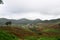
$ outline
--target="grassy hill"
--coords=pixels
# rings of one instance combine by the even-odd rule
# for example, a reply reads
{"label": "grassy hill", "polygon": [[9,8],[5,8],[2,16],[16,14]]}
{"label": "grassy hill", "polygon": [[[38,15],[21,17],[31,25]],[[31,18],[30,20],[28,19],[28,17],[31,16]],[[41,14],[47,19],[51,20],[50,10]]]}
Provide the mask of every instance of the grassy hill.
{"label": "grassy hill", "polygon": [[17,38],[14,34],[11,34],[8,32],[4,30],[0,30],[0,40],[18,40],[18,36]]}

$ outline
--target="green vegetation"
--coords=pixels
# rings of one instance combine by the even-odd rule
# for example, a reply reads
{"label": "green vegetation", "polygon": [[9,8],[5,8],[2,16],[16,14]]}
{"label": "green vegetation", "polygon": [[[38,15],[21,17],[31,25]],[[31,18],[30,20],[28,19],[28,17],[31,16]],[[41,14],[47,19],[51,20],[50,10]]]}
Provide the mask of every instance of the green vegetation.
{"label": "green vegetation", "polygon": [[60,30],[56,29],[46,29],[42,31],[45,32],[49,32],[60,33]]}
{"label": "green vegetation", "polygon": [[39,37],[41,38],[37,40],[59,40],[59,38],[53,37]]}
{"label": "green vegetation", "polygon": [[[27,32],[28,33],[29,31],[26,30],[25,32],[24,29],[21,29],[21,27],[20,28],[17,27],[17,28],[16,27],[12,27],[10,28],[10,27],[7,27],[7,28],[3,27],[0,29],[0,40],[21,40],[18,37],[16,37],[18,35],[19,37],[21,34],[18,34],[18,33],[20,33],[20,31],[17,30],[21,30],[21,33]],[[36,36],[23,36],[23,40],[60,40],[60,34],[56,34],[56,35],[51,34],[52,36],[49,36],[49,35],[46,36],[46,35],[43,35],[43,32],[46,32],[46,33],[49,32],[48,35],[50,32],[53,32],[53,33],[60,33],[60,30],[57,29],[51,29],[51,28],[48,29],[47,27],[47,28],[40,31],[44,31],[42,32],[42,35],[39,35],[39,36],[37,35]],[[16,36],[12,34],[10,34],[9,31],[5,31],[5,30],[3,30],[3,29],[8,29],[8,30],[11,29],[11,31],[14,29],[14,33],[17,33],[17,35]],[[36,33],[37,34],[36,30],[34,30],[35,32],[34,33]],[[15,32],[15,29],[17,29],[16,32]],[[37,30],[38,32],[41,32]],[[11,28],[13,28],[13,29],[11,29]],[[31,35],[31,34],[28,34]],[[23,25],[24,26],[24,25]],[[1,29],[2,29],[2,30]],[[22,31],[23,30],[23,31]],[[33,32],[33,31],[32,31]],[[45,33],[44,33],[45,34]],[[24,35],[25,35],[25,34]]]}
{"label": "green vegetation", "polygon": [[25,37],[25,39],[23,40],[60,40],[60,37],[36,37],[30,36],[32,37]]}
{"label": "green vegetation", "polygon": [[0,30],[0,40],[18,40],[18,37],[14,36],[16,35],[11,34],[6,31],[2,30]]}
{"label": "green vegetation", "polygon": [[32,36],[28,36],[30,37],[25,37],[25,40],[37,40],[39,38]]}

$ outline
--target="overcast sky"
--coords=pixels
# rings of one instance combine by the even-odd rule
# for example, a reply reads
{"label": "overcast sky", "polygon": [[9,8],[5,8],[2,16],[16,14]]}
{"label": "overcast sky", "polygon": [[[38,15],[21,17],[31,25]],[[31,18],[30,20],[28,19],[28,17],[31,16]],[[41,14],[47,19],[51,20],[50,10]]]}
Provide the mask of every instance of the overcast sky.
{"label": "overcast sky", "polygon": [[3,0],[4,4],[2,4],[4,5],[0,4],[0,18],[4,18],[15,19],[27,18],[28,19],[39,19],[37,18],[44,20],[49,19],[47,20],[52,19],[60,18],[60,0]]}

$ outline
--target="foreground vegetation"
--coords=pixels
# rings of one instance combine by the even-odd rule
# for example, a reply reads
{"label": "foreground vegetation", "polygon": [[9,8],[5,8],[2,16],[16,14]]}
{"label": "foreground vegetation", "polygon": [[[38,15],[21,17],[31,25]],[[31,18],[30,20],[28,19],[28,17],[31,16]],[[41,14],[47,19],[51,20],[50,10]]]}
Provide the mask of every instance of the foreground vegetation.
{"label": "foreground vegetation", "polygon": [[39,24],[35,24],[37,25],[22,25],[18,26],[12,25],[4,26],[0,26],[0,40],[60,40],[60,25],[59,24],[48,26],[50,25],[43,24],[45,25]]}
{"label": "foreground vegetation", "polygon": [[41,38],[33,37],[26,37],[25,40],[60,40],[60,38],[58,37],[39,37]]}
{"label": "foreground vegetation", "polygon": [[11,34],[4,30],[0,30],[0,40],[18,40],[18,36],[17,38],[15,35]]}

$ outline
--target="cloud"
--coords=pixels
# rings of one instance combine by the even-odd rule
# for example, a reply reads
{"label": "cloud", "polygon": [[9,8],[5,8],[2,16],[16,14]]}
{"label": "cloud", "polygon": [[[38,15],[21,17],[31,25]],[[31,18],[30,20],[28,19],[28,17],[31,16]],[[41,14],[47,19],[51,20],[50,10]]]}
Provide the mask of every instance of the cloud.
{"label": "cloud", "polygon": [[[0,16],[8,18],[16,18],[14,19],[25,18],[23,17],[30,19],[34,19],[38,18],[42,19],[46,19],[59,18],[60,16],[60,0],[3,0],[4,4],[5,5],[0,5]],[[56,17],[55,18],[55,16],[56,16]]]}
{"label": "cloud", "polygon": [[[13,13],[19,13],[19,12],[33,12],[34,10],[35,12],[37,11],[43,13],[43,14],[50,14],[50,13],[52,14],[55,15],[56,13],[51,12],[54,11],[54,12],[58,12],[60,9],[57,9],[59,7],[60,8],[60,0],[5,0],[5,3],[7,5],[7,11],[9,11],[9,12],[13,12]],[[59,13],[57,13],[58,15]],[[57,9],[57,10],[56,9]]]}

